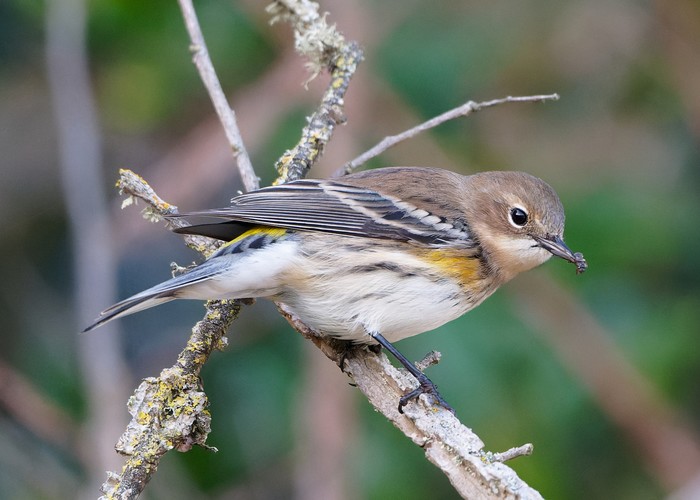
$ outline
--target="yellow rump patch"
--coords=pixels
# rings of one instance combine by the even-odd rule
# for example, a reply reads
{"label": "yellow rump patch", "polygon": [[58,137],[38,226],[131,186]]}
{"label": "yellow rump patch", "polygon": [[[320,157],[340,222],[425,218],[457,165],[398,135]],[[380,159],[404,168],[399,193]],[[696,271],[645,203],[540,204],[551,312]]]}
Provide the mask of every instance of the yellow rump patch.
{"label": "yellow rump patch", "polygon": [[224,244],[221,248],[224,248],[231,245],[235,244],[252,236],[261,234],[265,234],[270,236],[273,238],[280,238],[286,234],[288,230],[281,228],[270,227],[264,226],[259,226],[251,229],[243,233],[234,239]]}

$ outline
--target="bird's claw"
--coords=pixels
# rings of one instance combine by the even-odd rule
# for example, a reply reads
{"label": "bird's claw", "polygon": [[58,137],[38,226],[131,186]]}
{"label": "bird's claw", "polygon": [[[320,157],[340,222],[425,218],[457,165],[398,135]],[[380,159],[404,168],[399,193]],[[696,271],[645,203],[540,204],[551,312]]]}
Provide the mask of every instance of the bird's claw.
{"label": "bird's claw", "polygon": [[432,396],[435,405],[442,407],[454,415],[456,414],[455,410],[445,401],[438,391],[434,383],[425,376],[424,380],[419,380],[419,386],[415,389],[409,392],[400,398],[398,408],[399,413],[404,414],[403,409],[410,400],[417,399],[422,394],[427,394]]}

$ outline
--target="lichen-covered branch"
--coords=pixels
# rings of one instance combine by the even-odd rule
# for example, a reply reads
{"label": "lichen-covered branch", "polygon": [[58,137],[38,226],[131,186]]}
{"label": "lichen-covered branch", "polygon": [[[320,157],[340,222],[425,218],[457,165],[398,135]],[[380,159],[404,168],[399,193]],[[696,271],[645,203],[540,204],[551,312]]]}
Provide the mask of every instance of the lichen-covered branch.
{"label": "lichen-covered branch", "polygon": [[310,116],[299,141],[293,148],[285,152],[275,165],[280,176],[274,183],[279,184],[305,177],[313,164],[318,160],[337,125],[345,122],[344,105],[344,97],[351,79],[364,56],[357,42],[348,41],[331,25],[327,24],[325,15],[319,15],[317,3],[304,0],[278,0],[268,6],[268,10],[273,16],[273,22],[283,20],[291,24],[295,35],[295,47],[299,53],[307,58],[307,64],[312,73],[311,78],[315,77],[322,69],[327,68],[330,74],[330,81],[317,110]]}
{"label": "lichen-covered branch", "polygon": [[[146,203],[143,213],[144,218],[152,222],[157,222],[170,215],[178,214],[178,207],[168,203],[161,199],[144,179],[139,175],[128,169],[120,169],[119,178],[116,184],[120,194],[126,196],[121,207],[125,208],[136,203],[140,200]],[[220,242],[205,237],[194,235],[185,235],[184,240],[188,247],[206,256],[218,248]],[[179,218],[168,219],[168,223],[174,226],[183,225],[187,223]]]}
{"label": "lichen-covered branch", "polygon": [[[172,367],[164,369],[158,377],[149,377],[142,382],[129,400],[128,407],[132,419],[116,446],[117,451],[127,457],[121,473],[108,473],[108,480],[102,485],[103,499],[132,499],[138,496],[156,471],[161,457],[170,450],[186,451],[195,445],[204,446],[210,427],[207,396],[202,390],[199,374],[213,350],[226,347],[225,334],[240,310],[240,302],[231,300],[207,301],[205,317],[193,327],[191,335],[185,347]],[[121,170],[117,186],[122,194],[127,196],[125,204],[130,204],[138,199],[146,202],[145,217],[153,221],[177,213],[177,207],[162,200],[143,178],[129,170]],[[218,246],[213,240],[196,236],[186,236],[187,245],[208,256]]]}

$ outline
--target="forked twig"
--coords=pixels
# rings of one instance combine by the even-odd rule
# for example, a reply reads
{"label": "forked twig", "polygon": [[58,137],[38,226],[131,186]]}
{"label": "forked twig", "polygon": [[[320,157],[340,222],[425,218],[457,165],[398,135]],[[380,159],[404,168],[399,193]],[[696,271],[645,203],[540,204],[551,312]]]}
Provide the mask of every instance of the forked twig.
{"label": "forked twig", "polygon": [[344,165],[334,173],[333,177],[338,177],[349,174],[361,165],[399,143],[455,118],[467,116],[483,109],[507,103],[538,102],[555,101],[559,99],[559,94],[550,94],[548,95],[520,96],[515,97],[511,96],[482,102],[469,101],[461,106],[452,109],[405,131],[395,135],[386,137],[376,145]]}

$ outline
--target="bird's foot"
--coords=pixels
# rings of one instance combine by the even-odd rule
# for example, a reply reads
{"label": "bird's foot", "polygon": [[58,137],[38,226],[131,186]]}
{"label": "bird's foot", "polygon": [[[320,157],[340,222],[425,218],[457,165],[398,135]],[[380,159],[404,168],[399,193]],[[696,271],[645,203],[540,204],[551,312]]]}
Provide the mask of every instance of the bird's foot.
{"label": "bird's foot", "polygon": [[400,398],[398,408],[399,413],[404,414],[403,409],[410,400],[417,399],[421,394],[426,394],[432,397],[435,405],[442,407],[454,415],[455,411],[445,400],[438,391],[436,386],[428,377],[421,373],[422,377],[417,377],[420,385],[415,389],[409,392]]}

